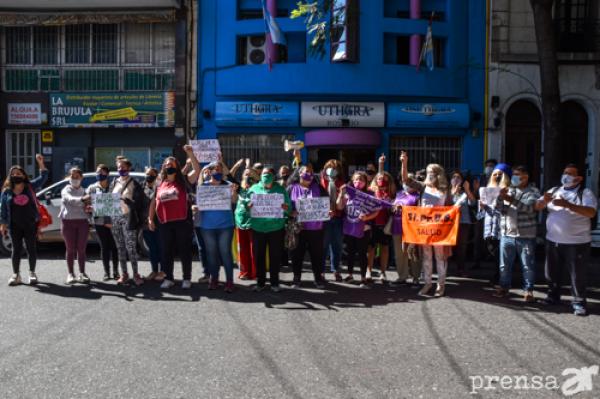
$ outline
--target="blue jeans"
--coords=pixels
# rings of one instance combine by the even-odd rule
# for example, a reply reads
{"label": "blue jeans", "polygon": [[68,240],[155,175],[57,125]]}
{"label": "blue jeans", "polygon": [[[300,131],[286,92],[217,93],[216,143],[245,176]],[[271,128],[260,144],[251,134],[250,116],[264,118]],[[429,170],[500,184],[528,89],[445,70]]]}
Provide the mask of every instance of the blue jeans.
{"label": "blue jeans", "polygon": [[159,235],[158,231],[143,230],[143,237],[145,242],[149,249],[149,254],[152,270],[152,272],[157,273],[161,270],[160,266],[161,254],[161,249]]}
{"label": "blue jeans", "polygon": [[225,269],[226,281],[231,282],[233,281],[233,262],[232,251],[233,227],[228,228],[216,229],[201,229],[202,236],[205,246],[208,270],[213,281],[218,281],[220,264],[219,259],[222,261]]}
{"label": "blue jeans", "polygon": [[523,267],[523,276],[524,284],[523,289],[527,291],[533,290],[535,282],[535,238],[523,238],[502,236],[500,240],[500,286],[505,289],[509,289],[511,286],[513,266],[518,255],[520,259]]}
{"label": "blue jeans", "polygon": [[340,267],[340,263],[343,245],[343,219],[338,217],[337,216],[324,224],[324,247],[323,268],[323,272],[325,272],[327,256],[330,255],[331,272],[341,272]]}
{"label": "blue jeans", "polygon": [[202,264],[203,270],[203,275],[209,275],[208,262],[206,256],[206,251],[204,241],[202,237],[201,228],[195,227],[194,240],[197,246],[200,260]]}

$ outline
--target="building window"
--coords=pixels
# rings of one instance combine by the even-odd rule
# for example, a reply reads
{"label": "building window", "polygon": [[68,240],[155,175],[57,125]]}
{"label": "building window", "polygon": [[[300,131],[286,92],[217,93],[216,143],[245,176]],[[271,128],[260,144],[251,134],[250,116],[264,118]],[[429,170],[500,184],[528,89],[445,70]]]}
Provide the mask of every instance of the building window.
{"label": "building window", "polygon": [[[420,19],[428,20],[431,18],[432,12],[436,12],[433,19],[435,21],[446,21],[446,0],[421,0],[421,8]],[[407,0],[384,0],[384,17],[387,18],[410,19],[410,2]]]}
{"label": "building window", "polygon": [[56,65],[58,62],[59,46],[58,48],[59,28],[57,27],[51,27],[37,26],[33,28],[33,50],[34,64],[39,65]]}
{"label": "building window", "polygon": [[124,54],[125,63],[130,64],[150,64],[152,60],[151,47],[152,49],[152,25],[148,24],[141,24],[129,23],[124,26],[125,44],[125,56]]}
{"label": "building window", "polygon": [[282,135],[274,134],[270,135],[248,134],[237,135],[227,134],[222,134],[218,136],[225,164],[232,165],[240,159],[245,158],[250,158],[251,162],[260,162],[267,166],[271,166],[277,168],[282,165],[291,163],[290,154],[284,151],[284,140],[294,140],[294,135]]}
{"label": "building window", "polygon": [[558,50],[565,52],[594,52],[598,47],[596,44],[596,23],[594,2],[587,0],[561,0],[556,4],[555,17],[555,25]]}
{"label": "building window", "polygon": [[118,25],[114,24],[96,24],[92,26],[92,63],[97,64],[117,64],[117,39],[118,35],[117,32]]}
{"label": "building window", "polygon": [[6,64],[11,65],[31,65],[31,27],[7,27],[5,31],[6,43]]}
{"label": "building window", "polygon": [[400,171],[399,158],[401,151],[407,151],[409,155],[409,171],[414,172],[425,168],[429,163],[436,163],[442,165],[447,172],[461,168],[462,152],[462,141],[461,137],[410,136],[395,136],[390,138],[390,166],[392,173],[396,173]]}
{"label": "building window", "polygon": [[331,23],[331,43],[330,56],[332,62],[358,62],[358,22],[359,18],[357,1],[353,0],[333,0]]}
{"label": "building window", "polygon": [[[410,36],[401,35],[385,34],[384,37],[384,64],[410,65]],[[434,63],[435,67],[443,67],[446,65],[445,54],[446,39],[433,37],[434,53]],[[422,46],[426,37],[422,36]],[[423,62],[422,68],[425,64]]]}
{"label": "building window", "polygon": [[67,25],[65,28],[65,64],[89,64],[90,58],[90,25]]}

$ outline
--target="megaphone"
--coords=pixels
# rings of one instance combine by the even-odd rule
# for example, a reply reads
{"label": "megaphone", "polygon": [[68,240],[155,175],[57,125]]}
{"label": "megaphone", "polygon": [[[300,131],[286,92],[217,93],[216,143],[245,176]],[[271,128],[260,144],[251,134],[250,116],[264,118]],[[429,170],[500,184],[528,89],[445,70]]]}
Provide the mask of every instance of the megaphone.
{"label": "megaphone", "polygon": [[293,141],[285,140],[284,143],[284,150],[287,152],[291,150],[300,150],[304,148],[304,142],[302,141]]}

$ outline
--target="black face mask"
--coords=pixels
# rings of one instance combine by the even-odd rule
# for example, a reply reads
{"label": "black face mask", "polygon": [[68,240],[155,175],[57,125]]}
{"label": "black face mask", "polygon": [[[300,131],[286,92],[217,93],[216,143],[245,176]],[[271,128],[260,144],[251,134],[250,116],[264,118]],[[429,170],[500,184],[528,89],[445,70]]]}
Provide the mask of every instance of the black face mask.
{"label": "black face mask", "polygon": [[166,168],[166,170],[165,170],[167,174],[168,175],[172,175],[176,173],[177,169],[173,167],[168,167],[170,168]]}
{"label": "black face mask", "polygon": [[11,176],[11,178],[10,179],[13,184],[17,185],[25,182],[25,178],[20,176]]}
{"label": "black face mask", "polygon": [[146,178],[146,182],[151,183],[153,183],[155,181],[157,177],[153,175],[147,175]]}
{"label": "black face mask", "polygon": [[372,170],[368,170],[367,169],[366,174],[370,176],[374,176],[376,173],[376,172]]}

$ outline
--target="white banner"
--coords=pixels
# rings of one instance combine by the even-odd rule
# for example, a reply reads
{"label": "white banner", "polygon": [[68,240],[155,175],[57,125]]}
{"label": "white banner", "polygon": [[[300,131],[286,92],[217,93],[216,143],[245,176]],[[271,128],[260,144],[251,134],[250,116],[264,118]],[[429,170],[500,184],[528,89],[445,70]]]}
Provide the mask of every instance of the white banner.
{"label": "white banner", "polygon": [[192,145],[194,154],[196,157],[199,163],[207,163],[214,162],[219,160],[220,152],[220,145],[217,139],[209,139],[205,140],[194,140],[190,141],[190,145]]}
{"label": "white banner", "polygon": [[122,214],[121,202],[119,193],[92,193],[91,196],[93,212],[93,217],[108,217],[121,216]]}
{"label": "white banner", "polygon": [[232,190],[231,185],[200,185],[197,187],[196,200],[196,204],[199,211],[214,210],[231,210],[232,205],[231,201],[232,197]]}
{"label": "white banner", "polygon": [[330,203],[328,197],[317,197],[315,198],[303,198],[295,200],[296,209],[298,212],[298,222],[305,222],[326,221],[330,220],[329,210],[330,212]]}
{"label": "white banner", "polygon": [[330,102],[326,103],[316,102],[303,102],[301,106],[301,126],[306,127],[385,127],[385,104],[377,102],[365,103],[358,103]]}
{"label": "white banner", "polygon": [[251,217],[256,218],[284,218],[282,206],[284,202],[284,194],[275,193],[273,194],[252,194],[251,201],[252,205],[251,212]]}

